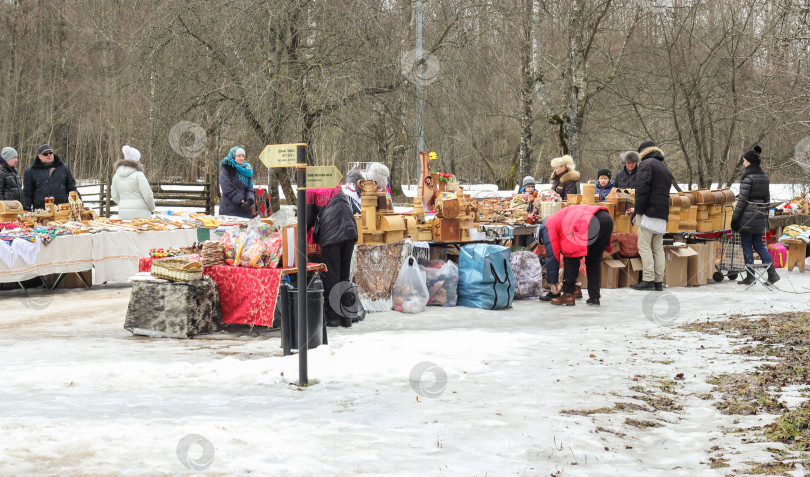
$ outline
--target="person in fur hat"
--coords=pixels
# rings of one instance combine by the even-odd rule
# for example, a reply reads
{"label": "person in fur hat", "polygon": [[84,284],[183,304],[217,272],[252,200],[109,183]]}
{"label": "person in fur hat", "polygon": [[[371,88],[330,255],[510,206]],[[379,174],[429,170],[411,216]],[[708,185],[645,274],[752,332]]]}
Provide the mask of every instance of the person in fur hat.
{"label": "person in fur hat", "polygon": [[[740,234],[741,245],[745,266],[755,263],[753,254],[755,250],[763,263],[768,265],[768,282],[772,284],[780,279],[773,265],[771,256],[763,242],[763,235],[768,229],[768,204],[770,203],[769,178],[760,166],[762,149],[758,146],[745,152],[742,157],[745,169],[740,180],[740,190],[732,217],[731,228]],[[754,277],[751,272],[746,271],[746,277],[737,284],[749,285],[754,282]]]}
{"label": "person in fur hat", "polygon": [[155,207],[155,202],[153,192],[143,171],[140,152],[136,149],[124,144],[122,151],[124,158],[116,163],[114,167],[115,171],[111,186],[111,198],[118,206],[118,218],[125,220],[131,220],[135,218],[150,218]]}
{"label": "person in fur hat", "polygon": [[551,187],[553,191],[560,195],[562,201],[566,201],[568,194],[578,194],[578,182],[580,178],[580,174],[576,169],[573,159],[568,154],[564,156],[552,159],[551,166],[555,169],[551,176]]}

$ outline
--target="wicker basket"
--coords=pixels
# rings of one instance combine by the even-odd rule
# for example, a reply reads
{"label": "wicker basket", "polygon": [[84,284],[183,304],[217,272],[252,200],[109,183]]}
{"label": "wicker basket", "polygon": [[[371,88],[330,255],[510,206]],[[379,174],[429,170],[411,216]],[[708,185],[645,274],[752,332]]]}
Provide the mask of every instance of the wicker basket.
{"label": "wicker basket", "polygon": [[202,279],[203,275],[203,270],[200,261],[191,262],[182,259],[174,258],[166,258],[168,259],[157,260],[153,261],[151,267],[151,275],[155,277],[173,281],[189,281]]}

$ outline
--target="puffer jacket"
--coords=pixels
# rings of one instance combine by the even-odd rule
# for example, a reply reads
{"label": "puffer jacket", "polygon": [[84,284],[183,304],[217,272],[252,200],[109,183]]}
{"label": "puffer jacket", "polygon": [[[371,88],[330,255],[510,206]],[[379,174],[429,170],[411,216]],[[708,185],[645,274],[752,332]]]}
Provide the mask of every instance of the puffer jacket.
{"label": "puffer jacket", "polygon": [[111,192],[111,197],[118,205],[118,218],[125,220],[131,220],[135,218],[150,218],[155,207],[153,192],[139,162],[121,160],[115,164],[115,173],[112,179]]}
{"label": "puffer jacket", "polygon": [[770,201],[769,178],[759,165],[749,165],[745,169],[740,181],[740,191],[732,217],[731,228],[742,234],[765,234],[768,229],[768,205]]}
{"label": "puffer jacket", "polygon": [[556,173],[552,173],[551,178],[551,187],[553,191],[560,195],[562,201],[567,201],[567,194],[578,194],[578,188],[577,183],[580,178],[580,173],[575,170],[567,170],[563,174],[558,176]]}
{"label": "puffer jacket", "polygon": [[590,221],[597,212],[601,210],[607,211],[607,207],[592,205],[576,205],[564,208],[546,218],[543,223],[548,230],[548,235],[554,255],[558,262],[562,262],[561,256],[571,258],[587,256],[588,251],[589,232]]}
{"label": "puffer jacket", "polygon": [[642,160],[638,165],[637,179],[635,193],[635,206],[634,215],[643,215],[653,218],[668,220],[669,212],[669,196],[672,183],[672,175],[669,169],[664,163],[664,156],[660,149],[654,147],[643,150],[640,155]]}
{"label": "puffer jacket", "polygon": [[312,189],[307,191],[307,225],[309,229],[318,226],[317,239],[313,241],[322,247],[339,244],[346,241],[356,242],[358,237],[357,225],[348,196],[342,191],[342,187],[338,185],[333,189]]}
{"label": "puffer jacket", "polygon": [[255,193],[253,188],[247,186],[241,181],[237,175],[237,169],[224,163],[222,166],[219,177],[219,184],[221,192],[221,198],[219,212],[220,215],[234,216],[238,217],[249,218],[253,217],[251,210],[245,211],[240,206],[241,202],[244,200],[255,204]]}
{"label": "puffer jacket", "polygon": [[638,167],[637,165],[632,171],[628,171],[626,167],[624,167],[618,171],[616,173],[613,181],[616,187],[623,189],[635,189],[636,187]]}
{"label": "puffer jacket", "polygon": [[7,164],[3,164],[0,168],[0,200],[22,201],[22,182],[16,167],[12,167]]}
{"label": "puffer jacket", "polygon": [[600,183],[597,183],[595,187],[595,192],[599,198],[599,202],[604,202],[606,198],[614,188],[614,184],[612,180],[607,185],[603,187]]}
{"label": "puffer jacket", "polygon": [[53,163],[45,164],[37,156],[30,167],[25,171],[23,179],[23,205],[26,210],[44,209],[45,197],[54,197],[54,204],[68,203],[68,193],[74,191],[78,192],[75,181],[69,168],[58,156],[54,155]]}

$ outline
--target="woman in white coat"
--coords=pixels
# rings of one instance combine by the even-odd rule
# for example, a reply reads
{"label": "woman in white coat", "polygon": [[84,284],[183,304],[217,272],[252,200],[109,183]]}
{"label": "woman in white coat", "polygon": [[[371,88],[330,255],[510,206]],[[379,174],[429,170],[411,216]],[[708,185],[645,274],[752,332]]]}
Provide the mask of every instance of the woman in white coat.
{"label": "woman in white coat", "polygon": [[118,218],[125,220],[130,220],[136,218],[150,218],[155,207],[154,196],[140,162],[140,151],[125,144],[122,149],[125,158],[114,165],[115,173],[112,180],[111,191],[111,197],[118,205]]}

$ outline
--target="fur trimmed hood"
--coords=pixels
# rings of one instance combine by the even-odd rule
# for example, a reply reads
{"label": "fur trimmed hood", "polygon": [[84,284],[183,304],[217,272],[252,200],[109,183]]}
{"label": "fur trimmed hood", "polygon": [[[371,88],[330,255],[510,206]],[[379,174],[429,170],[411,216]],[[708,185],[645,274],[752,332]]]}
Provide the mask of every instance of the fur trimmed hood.
{"label": "fur trimmed hood", "polygon": [[139,161],[137,162],[129,160],[123,159],[118,161],[114,165],[114,170],[117,170],[118,168],[123,166],[132,168],[142,172],[144,171],[142,165]]}
{"label": "fur trimmed hood", "polygon": [[648,147],[640,151],[639,156],[642,161],[650,157],[654,157],[655,158],[663,161],[664,159],[663,151],[657,147]]}

